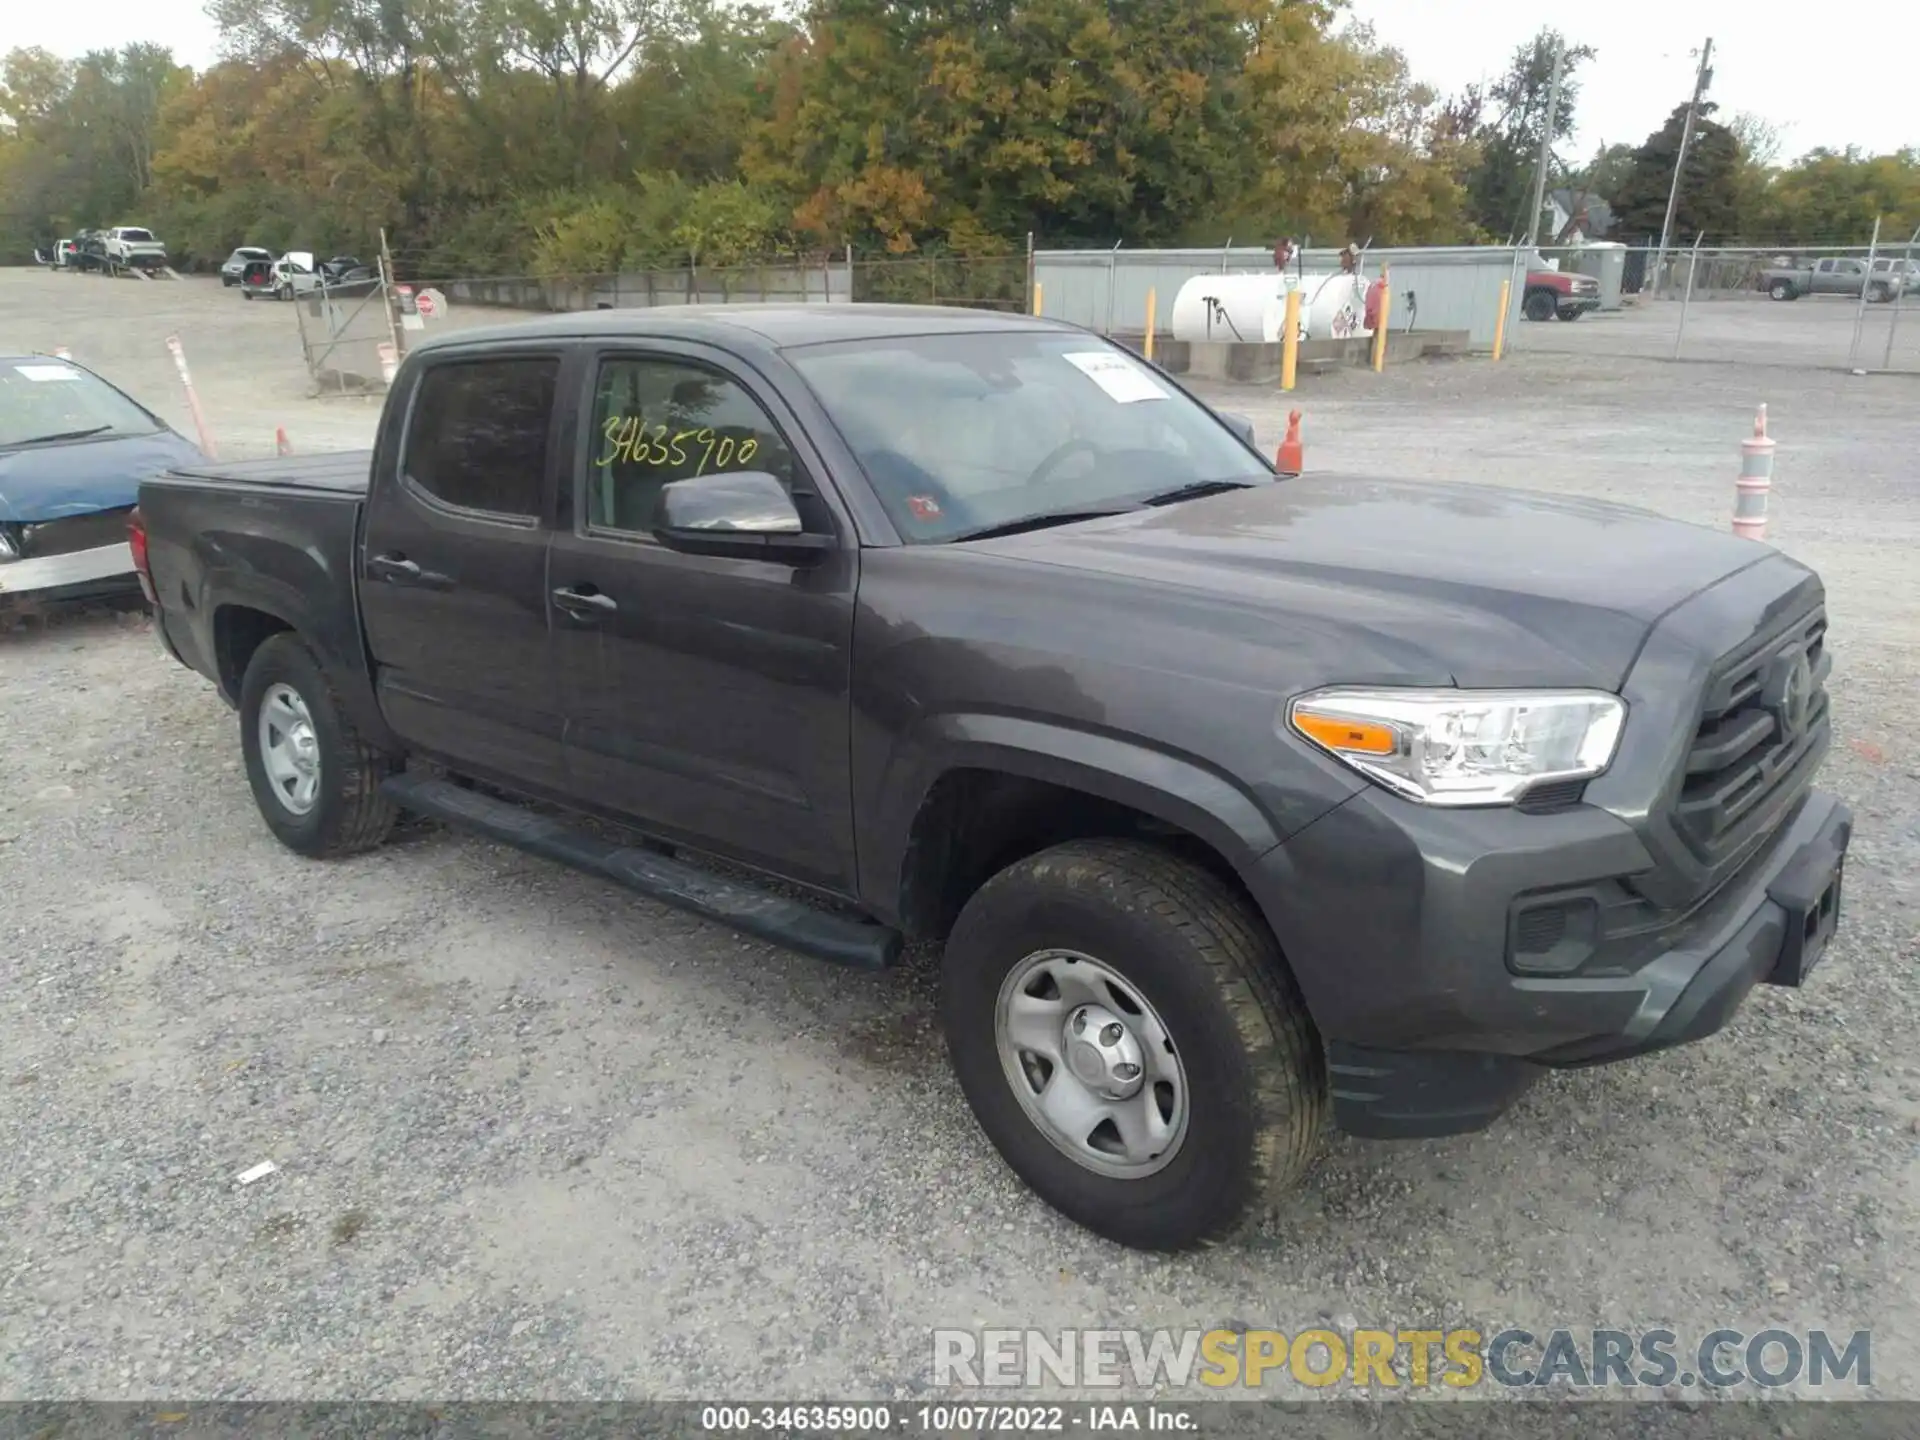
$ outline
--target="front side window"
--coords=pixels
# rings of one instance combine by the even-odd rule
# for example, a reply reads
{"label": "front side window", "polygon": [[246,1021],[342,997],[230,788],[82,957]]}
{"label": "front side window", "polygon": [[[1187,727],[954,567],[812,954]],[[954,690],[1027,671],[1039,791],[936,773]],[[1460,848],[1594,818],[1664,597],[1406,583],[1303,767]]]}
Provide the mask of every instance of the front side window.
{"label": "front side window", "polygon": [[592,527],[642,534],[653,528],[661,490],[670,482],[745,471],[770,472],[791,490],[794,482],[794,457],[764,409],[737,381],[714,369],[676,358],[611,358],[602,364],[595,386],[586,487],[586,521]]}
{"label": "front side window", "polygon": [[416,486],[447,505],[504,516],[532,518],[540,514],[559,361],[551,357],[506,357],[436,365],[427,371],[415,393],[404,446],[403,473]]}

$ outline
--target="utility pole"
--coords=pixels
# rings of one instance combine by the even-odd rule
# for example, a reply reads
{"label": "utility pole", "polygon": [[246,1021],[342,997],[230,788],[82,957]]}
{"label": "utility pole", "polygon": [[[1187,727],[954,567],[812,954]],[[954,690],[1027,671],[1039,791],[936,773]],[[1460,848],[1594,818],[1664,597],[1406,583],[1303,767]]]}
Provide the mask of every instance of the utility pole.
{"label": "utility pole", "polygon": [[1564,40],[1556,34],[1545,118],[1537,160],[1530,216],[1527,228],[1527,248],[1530,253],[1536,249],[1541,212],[1544,205],[1547,175],[1558,112],[1558,104],[1564,64]]}
{"label": "utility pole", "polygon": [[1657,294],[1664,282],[1664,265],[1673,226],[1683,168],[1695,129],[1698,110],[1712,77],[1711,60],[1713,41],[1709,36],[1702,47],[1695,88],[1687,109],[1679,151],[1677,156],[1659,244],[1654,263],[1653,283]]}

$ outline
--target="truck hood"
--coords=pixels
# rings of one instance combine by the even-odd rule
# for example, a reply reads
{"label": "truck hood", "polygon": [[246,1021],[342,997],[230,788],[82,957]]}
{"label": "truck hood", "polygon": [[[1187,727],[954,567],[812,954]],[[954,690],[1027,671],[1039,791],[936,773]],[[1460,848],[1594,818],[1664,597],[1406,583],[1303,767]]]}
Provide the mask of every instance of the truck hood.
{"label": "truck hood", "polygon": [[[1233,629],[1263,624],[1274,646],[1325,651],[1353,683],[1578,684],[1617,688],[1654,622],[1679,603],[1732,574],[1777,554],[1768,547],[1629,507],[1474,485],[1316,477],[1264,485],[1189,502],[989,541],[978,546],[996,554],[1216,599]],[[1125,596],[1114,601],[1124,623]]]}
{"label": "truck hood", "polygon": [[174,431],[163,430],[143,435],[112,437],[0,450],[0,522],[35,523],[129,506],[136,502],[139,483],[173,467],[203,462],[199,450]]}

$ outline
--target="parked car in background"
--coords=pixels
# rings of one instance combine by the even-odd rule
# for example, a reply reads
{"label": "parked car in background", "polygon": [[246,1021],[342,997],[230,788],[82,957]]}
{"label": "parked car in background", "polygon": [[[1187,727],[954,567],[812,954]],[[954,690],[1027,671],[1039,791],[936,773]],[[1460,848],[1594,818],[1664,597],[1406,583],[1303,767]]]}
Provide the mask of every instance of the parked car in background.
{"label": "parked car in background", "polygon": [[1776,301],[1791,301],[1806,295],[1828,294],[1858,297],[1865,286],[1867,300],[1877,303],[1891,301],[1899,291],[1893,274],[1870,274],[1866,260],[1850,257],[1826,257],[1802,263],[1782,255],[1758,277],[1757,286]]}
{"label": "parked car in background", "polygon": [[1529,321],[1546,321],[1556,318],[1570,322],[1599,307],[1601,300],[1598,280],[1591,276],[1542,267],[1528,271],[1521,312]]}
{"label": "parked car in background", "polygon": [[318,287],[323,281],[311,252],[291,251],[265,264],[264,274],[259,268],[263,262],[251,259],[243,266],[241,287],[244,299],[250,300],[260,293],[271,294],[276,300],[293,300],[296,295]]}
{"label": "parked car in background", "polygon": [[43,354],[0,354],[0,612],[33,602],[139,594],[139,585],[127,537],[127,521],[141,483],[169,469],[203,460],[197,448],[124,393],[80,365]]}
{"label": "parked car in background", "polygon": [[103,251],[113,265],[121,268],[153,271],[167,268],[168,258],[165,246],[147,228],[135,226],[117,226],[106,232]]}
{"label": "parked car in background", "polygon": [[109,268],[110,262],[106,246],[106,236],[103,231],[87,230],[79,233],[75,238],[71,259],[72,268],[82,271],[103,270]]}
{"label": "parked car in background", "polygon": [[1920,261],[1902,257],[1879,257],[1873,263],[1873,272],[1876,279],[1884,278],[1894,283],[1897,289],[1909,294],[1920,293]]}
{"label": "parked car in background", "polygon": [[319,264],[318,269],[329,285],[347,276],[348,272],[359,270],[370,270],[356,257],[345,255],[336,255]]}
{"label": "parked car in background", "polygon": [[223,286],[230,287],[239,285],[249,262],[262,261],[272,264],[272,252],[262,247],[240,246],[235,248],[219,268]]}

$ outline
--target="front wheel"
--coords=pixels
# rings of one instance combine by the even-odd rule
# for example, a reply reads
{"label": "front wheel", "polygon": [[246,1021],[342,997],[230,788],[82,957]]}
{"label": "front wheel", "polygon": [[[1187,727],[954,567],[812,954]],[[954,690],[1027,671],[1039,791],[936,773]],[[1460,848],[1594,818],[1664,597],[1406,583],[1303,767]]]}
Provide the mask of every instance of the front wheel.
{"label": "front wheel", "polygon": [[295,293],[294,289],[290,282],[282,285],[277,293],[277,298],[282,301],[290,301],[294,299]]}
{"label": "front wheel", "polygon": [[1235,1228],[1257,1196],[1294,1183],[1317,1151],[1327,1104],[1323,1053],[1304,1006],[1265,923],[1246,900],[1210,871],[1155,847],[1125,840],[1069,841],[1016,863],[989,880],[964,907],[946,947],[942,977],[942,1018],[953,1064],[976,1119],[1008,1163],[1040,1197],[1085,1227],[1124,1245],[1175,1251],[1219,1239]]}
{"label": "front wheel", "polygon": [[1558,305],[1552,291],[1538,290],[1527,293],[1523,306],[1523,315],[1530,321],[1541,322],[1553,320]]}
{"label": "front wheel", "polygon": [[379,787],[392,768],[389,758],[366,743],[351,724],[312,652],[290,631],[269,637],[254,653],[242,681],[239,707],[244,764],[262,817],[281,843],[301,854],[318,857],[349,854],[379,846],[392,827],[397,810]]}

